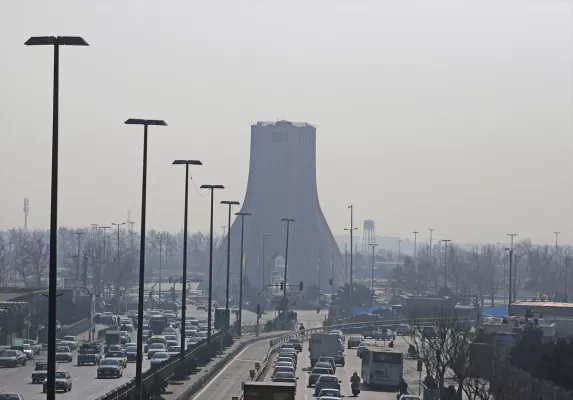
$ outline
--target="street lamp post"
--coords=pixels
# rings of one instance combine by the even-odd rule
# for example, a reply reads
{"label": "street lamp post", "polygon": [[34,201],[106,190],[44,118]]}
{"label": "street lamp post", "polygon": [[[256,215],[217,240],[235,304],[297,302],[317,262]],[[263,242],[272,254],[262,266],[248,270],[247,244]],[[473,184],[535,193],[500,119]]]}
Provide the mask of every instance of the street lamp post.
{"label": "street lamp post", "polygon": [[231,228],[231,219],[232,209],[233,205],[240,205],[239,201],[221,201],[220,204],[228,205],[228,227],[229,227],[227,235],[227,268],[225,300],[225,305],[226,313],[229,313],[229,301],[230,279],[230,250]]}
{"label": "street lamp post", "polygon": [[142,333],[143,329],[144,299],[145,273],[145,246],[146,224],[146,198],[147,176],[147,163],[148,125],[157,126],[167,126],[166,122],[162,120],[157,120],[135,119],[130,118],[124,122],[129,125],[144,125],[144,131],[143,154],[142,185],[142,196],[140,237],[140,258],[139,275],[138,300],[137,345],[136,368],[135,382],[136,390],[136,398],[141,398],[143,394],[142,380],[143,344],[143,337]]}
{"label": "street lamp post", "polygon": [[199,188],[204,189],[209,189],[211,193],[210,206],[210,225],[209,262],[209,272],[208,303],[208,324],[207,339],[208,343],[211,343],[212,319],[212,281],[213,259],[213,225],[214,203],[214,189],[224,189],[224,185],[203,185]]}
{"label": "street lamp post", "polygon": [[176,165],[185,165],[185,178],[184,209],[183,248],[182,290],[181,309],[181,335],[180,358],[180,366],[183,366],[186,342],[185,341],[186,315],[186,290],[187,282],[186,284],[187,276],[187,253],[188,219],[188,194],[189,172],[189,165],[202,165],[202,162],[197,160],[176,160],[171,164]]}
{"label": "street lamp post", "polygon": [[252,213],[243,212],[239,212],[234,215],[241,216],[241,235],[240,258],[240,262],[239,267],[240,271],[239,280],[239,307],[238,324],[238,328],[237,333],[239,337],[243,333],[241,332],[242,320],[242,309],[243,287],[243,275],[244,241],[244,222],[245,216],[250,216]]}
{"label": "street lamp post", "polygon": [[107,232],[106,230],[111,228],[111,226],[102,226],[101,228],[103,231],[102,235],[103,237],[103,246],[102,257],[103,259],[101,263],[99,278],[97,282],[98,288],[98,290],[96,290],[96,294],[101,296],[103,289],[102,291],[103,286],[101,281],[102,273],[102,269],[103,269],[107,266],[106,251],[106,238]]}
{"label": "street lamp post", "polygon": [[444,288],[448,287],[447,286],[447,243],[452,241],[449,239],[442,239],[444,240],[440,240],[440,242],[444,242]]}
{"label": "street lamp post", "polygon": [[372,270],[371,283],[372,301],[372,305],[374,305],[375,292],[374,291],[374,275],[375,255],[375,248],[377,245],[376,243],[372,243],[368,245],[372,247]]}
{"label": "street lamp post", "polygon": [[517,281],[518,281],[517,277],[518,269],[518,262],[521,257],[532,254],[532,252],[527,252],[522,254],[514,256],[515,260],[514,265],[515,270],[514,279],[513,298],[514,303],[516,300],[518,286]]}
{"label": "street lamp post", "polygon": [[402,239],[400,239],[396,242],[398,242],[398,266],[400,265],[401,259],[401,245]]}
{"label": "street lamp post", "polygon": [[283,313],[284,325],[286,329],[287,317],[287,299],[286,295],[287,289],[287,282],[288,260],[289,238],[290,223],[296,220],[292,218],[281,218],[281,222],[287,222],[286,237],[285,262],[284,271],[283,294],[283,299],[284,306]]}
{"label": "street lamp post", "polygon": [[58,225],[57,219],[58,199],[58,179],[59,127],[59,45],[74,46],[88,46],[88,44],[82,37],[58,36],[46,36],[44,37],[31,37],[24,44],[29,46],[46,45],[52,45],[54,49],[53,94],[53,111],[52,144],[51,189],[50,222],[50,237],[49,276],[49,286],[48,299],[49,303],[48,314],[48,335],[47,376],[46,380],[47,386],[47,400],[55,400],[56,345],[56,321],[57,271],[57,247]]}
{"label": "street lamp post", "polygon": [[117,253],[118,273],[118,277],[117,284],[115,288],[117,307],[117,311],[119,315],[120,312],[119,298],[120,296],[120,283],[122,275],[120,260],[120,228],[121,226],[127,224],[124,222],[120,223],[111,223],[111,225],[116,226],[117,226]]}
{"label": "street lamp post", "polygon": [[77,286],[77,281],[79,280],[80,266],[80,251],[81,235],[85,234],[83,233],[85,232],[80,231],[73,233],[78,236],[77,237],[77,259],[76,270],[74,286]]}
{"label": "street lamp post", "polygon": [[[260,236],[262,240],[262,254],[261,259],[259,264],[262,266],[262,278],[261,275],[260,271],[259,274],[258,281],[259,283],[258,287],[259,286],[258,290],[261,291],[264,286],[266,285],[265,278],[265,237],[269,237],[271,235],[269,234],[260,234]],[[271,276],[271,280],[272,282],[272,278]]]}
{"label": "street lamp post", "polygon": [[347,206],[350,210],[350,228],[345,228],[345,230],[348,230],[350,235],[350,283],[349,300],[352,300],[353,284],[353,231],[358,229],[353,227],[353,205]]}
{"label": "street lamp post", "polygon": [[568,268],[570,263],[573,259],[573,257],[569,256],[567,256],[565,260],[565,302],[568,302]]}

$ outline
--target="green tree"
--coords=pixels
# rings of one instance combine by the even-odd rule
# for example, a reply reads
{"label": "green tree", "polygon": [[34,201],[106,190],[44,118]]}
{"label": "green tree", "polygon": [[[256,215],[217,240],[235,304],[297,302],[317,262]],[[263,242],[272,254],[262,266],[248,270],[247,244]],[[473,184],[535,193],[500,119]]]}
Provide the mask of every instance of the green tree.
{"label": "green tree", "polygon": [[372,307],[372,297],[371,290],[366,286],[362,284],[353,284],[352,296],[350,296],[350,284],[346,283],[343,287],[340,287],[337,291],[336,298],[334,304],[344,309],[349,310],[354,307]]}

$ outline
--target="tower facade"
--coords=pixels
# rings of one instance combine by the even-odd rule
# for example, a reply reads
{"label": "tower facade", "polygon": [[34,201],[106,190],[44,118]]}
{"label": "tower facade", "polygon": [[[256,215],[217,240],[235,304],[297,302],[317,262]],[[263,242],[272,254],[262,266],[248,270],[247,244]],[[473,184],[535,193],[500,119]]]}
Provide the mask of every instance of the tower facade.
{"label": "tower facade", "polygon": [[[244,243],[244,257],[240,253],[241,222],[236,218],[228,232],[231,236],[231,268],[230,283],[232,293],[240,271],[241,260],[245,261],[243,272],[254,286],[270,284],[272,275],[284,275],[284,268],[280,266],[281,271],[272,271],[282,262],[277,262],[278,257],[286,258],[286,223],[280,220],[284,218],[292,218],[296,221],[290,223],[288,259],[288,284],[297,284],[303,280],[306,287],[320,283],[321,289],[329,291],[329,279],[333,279],[335,287],[344,283],[344,261],[320,207],[316,181],[316,129],[312,124],[283,121],[272,122],[259,122],[251,127],[250,164],[246,195],[240,211],[253,214],[245,218]],[[214,256],[214,288],[224,289],[226,278],[226,238]],[[317,254],[321,255],[321,262],[317,268]],[[266,235],[263,249],[261,235]],[[320,274],[316,269],[321,268]]]}

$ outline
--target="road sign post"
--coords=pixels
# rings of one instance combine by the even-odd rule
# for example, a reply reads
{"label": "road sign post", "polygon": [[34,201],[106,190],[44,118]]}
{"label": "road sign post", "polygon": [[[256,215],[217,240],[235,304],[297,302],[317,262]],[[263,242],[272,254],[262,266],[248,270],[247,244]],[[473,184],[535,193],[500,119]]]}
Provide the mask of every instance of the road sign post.
{"label": "road sign post", "polygon": [[421,374],[423,367],[423,363],[421,359],[418,359],[417,362],[417,370],[419,373],[419,385],[418,396],[420,396],[421,390]]}

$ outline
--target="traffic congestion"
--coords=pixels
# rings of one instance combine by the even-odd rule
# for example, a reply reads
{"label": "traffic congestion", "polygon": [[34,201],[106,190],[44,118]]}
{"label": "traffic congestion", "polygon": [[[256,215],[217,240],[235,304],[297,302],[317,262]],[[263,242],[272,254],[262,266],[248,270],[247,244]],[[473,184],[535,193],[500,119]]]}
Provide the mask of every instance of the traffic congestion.
{"label": "traffic congestion", "polygon": [[[74,393],[71,398],[94,399],[135,377],[135,366],[137,351],[136,337],[137,315],[134,311],[128,311],[122,315],[106,312],[97,315],[99,322],[110,324],[102,338],[93,342],[80,341],[74,336],[64,336],[58,339],[56,357],[57,361],[56,390],[60,393]],[[180,310],[146,309],[143,318],[143,370],[158,367],[168,360],[179,355],[181,350],[194,345],[207,337],[208,328],[206,307],[188,305],[184,327],[186,339],[182,344],[180,335],[181,325]],[[16,399],[37,399],[45,397],[47,368],[46,352],[42,345],[26,339],[14,339],[11,346],[0,349],[0,376],[0,391],[3,395],[13,394]]]}

